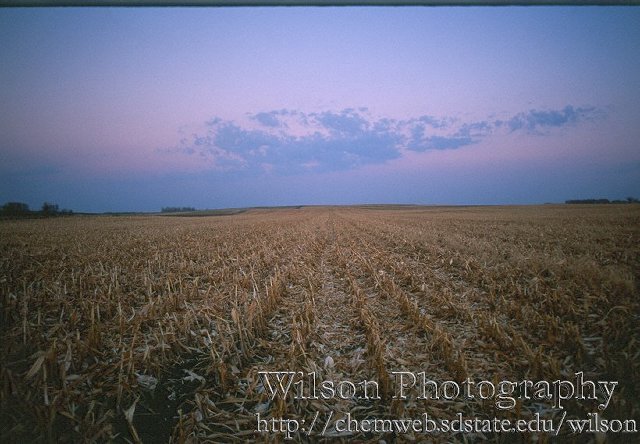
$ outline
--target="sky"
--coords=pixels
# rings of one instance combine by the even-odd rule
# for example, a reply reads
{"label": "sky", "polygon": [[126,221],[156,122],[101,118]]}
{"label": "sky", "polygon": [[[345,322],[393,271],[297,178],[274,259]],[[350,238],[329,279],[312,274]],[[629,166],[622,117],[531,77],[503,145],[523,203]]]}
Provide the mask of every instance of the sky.
{"label": "sky", "polygon": [[191,206],[199,209],[281,205],[384,203],[441,204],[533,204],[585,198],[623,199],[640,196],[640,7],[503,7],[45,8],[1,8],[0,18],[0,202],[20,201],[37,210],[45,200],[76,211],[157,211],[166,206]]}

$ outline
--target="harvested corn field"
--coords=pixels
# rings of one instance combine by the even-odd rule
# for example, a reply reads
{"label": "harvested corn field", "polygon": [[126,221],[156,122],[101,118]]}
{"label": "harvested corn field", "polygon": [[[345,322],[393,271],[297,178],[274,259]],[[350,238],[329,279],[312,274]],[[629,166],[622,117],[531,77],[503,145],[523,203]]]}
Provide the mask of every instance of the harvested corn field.
{"label": "harvested corn field", "polygon": [[312,207],[254,210],[218,217],[78,217],[0,222],[1,362],[1,442],[85,441],[148,442],[325,442],[532,442],[630,442],[639,439],[635,424],[640,418],[640,324],[638,296],[640,277],[640,208],[636,205],[523,207]]}

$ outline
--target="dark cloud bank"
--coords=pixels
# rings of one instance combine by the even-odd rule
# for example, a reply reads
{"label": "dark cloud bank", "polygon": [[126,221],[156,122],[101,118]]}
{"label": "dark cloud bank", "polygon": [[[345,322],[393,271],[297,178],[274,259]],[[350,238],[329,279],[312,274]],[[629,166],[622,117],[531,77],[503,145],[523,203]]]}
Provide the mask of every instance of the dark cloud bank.
{"label": "dark cloud bank", "polygon": [[245,171],[250,173],[291,174],[347,170],[370,164],[378,164],[400,157],[404,151],[424,152],[430,150],[451,150],[474,144],[499,131],[504,133],[523,132],[541,136],[552,130],[602,118],[606,114],[596,107],[578,108],[569,105],[560,110],[533,110],[519,113],[506,120],[489,120],[465,122],[449,117],[422,116],[405,120],[386,118],[372,118],[366,108],[308,113],[297,110],[276,110],[248,115],[250,124],[241,124],[216,117],[207,122],[206,132],[183,139],[178,147],[170,151],[192,156],[199,156],[205,161],[210,162],[220,171]]}

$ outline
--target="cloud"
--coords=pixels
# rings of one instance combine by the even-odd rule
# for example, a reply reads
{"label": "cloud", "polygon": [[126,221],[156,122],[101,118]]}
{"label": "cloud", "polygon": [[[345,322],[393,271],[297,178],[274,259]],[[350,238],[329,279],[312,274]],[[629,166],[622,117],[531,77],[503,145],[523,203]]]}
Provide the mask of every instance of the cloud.
{"label": "cloud", "polygon": [[494,130],[493,125],[487,121],[481,121],[477,122],[467,123],[462,124],[458,130],[456,131],[455,135],[459,137],[474,138],[482,138],[487,136],[491,134]]}
{"label": "cloud", "polygon": [[253,115],[252,118],[260,123],[265,126],[270,127],[280,127],[282,124],[280,120],[276,117],[281,113],[278,111],[272,111],[270,112],[261,112]]}
{"label": "cloud", "polygon": [[368,129],[368,122],[363,117],[363,116],[353,109],[346,109],[338,113],[328,111],[318,114],[311,114],[324,128],[328,129],[331,133],[342,136],[356,136],[360,135]]}
{"label": "cloud", "polygon": [[462,121],[454,117],[438,117],[427,115],[401,120],[388,117],[373,118],[367,108],[347,108],[342,110],[307,113],[303,111],[283,109],[247,114],[249,122],[241,123],[216,117],[206,122],[204,133],[182,138],[178,147],[163,151],[202,159],[212,170],[286,175],[303,173],[348,170],[371,164],[381,164],[403,156],[406,151],[423,152],[434,150],[453,150],[479,143],[488,137],[518,131],[541,136],[544,129],[563,127],[602,117],[604,113],[597,108],[576,108],[569,105],[559,110],[521,112],[503,120]]}
{"label": "cloud", "polygon": [[475,141],[468,137],[449,137],[433,136],[426,139],[426,149],[436,149],[440,150],[447,149],[456,149],[468,145],[475,143]]}
{"label": "cloud", "polygon": [[218,117],[214,117],[206,122],[204,123],[209,126],[213,126],[223,121],[222,120],[222,119]]}
{"label": "cloud", "polygon": [[594,107],[584,108],[579,107],[575,109],[572,105],[568,105],[561,110],[552,110],[544,111],[532,110],[517,114],[507,121],[508,126],[512,132],[518,130],[525,130],[531,133],[539,133],[541,129],[556,127],[562,127],[584,121],[593,120],[604,116],[604,112]]}
{"label": "cloud", "polygon": [[448,136],[433,135],[426,137],[423,128],[417,127],[412,130],[412,136],[406,146],[410,151],[422,152],[430,150],[438,150],[455,149],[478,142],[480,140],[475,140],[470,137],[456,134]]}
{"label": "cloud", "polygon": [[[421,152],[432,150],[439,150],[456,149],[479,142],[484,138],[492,133],[493,129],[492,125],[486,121],[478,122],[463,123],[452,132],[446,131],[436,131],[445,128],[451,128],[453,119],[447,121],[443,119],[437,120],[433,118],[427,118],[424,117],[408,122],[410,129],[410,135],[406,148],[412,151]],[[432,128],[428,130],[423,122],[425,122]]]}
{"label": "cloud", "polygon": [[210,161],[215,169],[226,171],[230,169],[276,174],[292,174],[311,171],[321,172],[350,169],[369,164],[381,163],[400,156],[399,145],[402,141],[402,136],[391,129],[389,122],[372,120],[363,114],[366,110],[345,109],[338,112],[306,113],[293,110],[265,111],[248,116],[262,125],[256,129],[230,121],[218,120],[209,120],[207,133],[203,135],[194,134],[190,142],[181,144],[179,151],[184,154],[201,156]]}
{"label": "cloud", "polygon": [[419,121],[429,125],[433,128],[445,128],[449,126],[452,120],[453,119],[445,119],[427,115],[423,115],[416,120],[420,120]]}

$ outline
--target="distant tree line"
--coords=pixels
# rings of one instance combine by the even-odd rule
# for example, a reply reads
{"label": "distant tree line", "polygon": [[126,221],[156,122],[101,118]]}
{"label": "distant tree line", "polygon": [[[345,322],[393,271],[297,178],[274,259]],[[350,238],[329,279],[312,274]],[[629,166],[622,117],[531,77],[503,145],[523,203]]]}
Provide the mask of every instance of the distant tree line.
{"label": "distant tree line", "polygon": [[59,216],[72,215],[73,211],[69,209],[64,209],[60,210],[58,205],[50,202],[44,202],[40,210],[30,210],[28,204],[21,202],[6,202],[0,209],[0,216],[11,218],[34,217],[54,217]]}
{"label": "distant tree line", "polygon": [[196,211],[196,209],[192,207],[163,207],[161,210],[162,213],[166,213],[185,212],[191,212]]}
{"label": "distant tree line", "polygon": [[629,197],[625,200],[615,200],[611,201],[608,199],[582,199],[566,200],[565,203],[568,204],[617,204],[636,203],[640,202],[640,200],[633,197]]}

